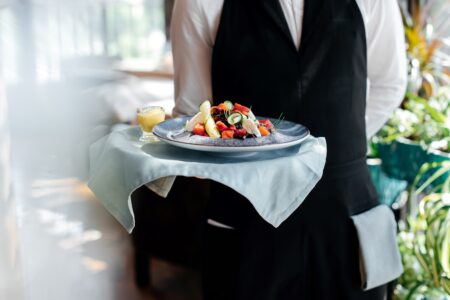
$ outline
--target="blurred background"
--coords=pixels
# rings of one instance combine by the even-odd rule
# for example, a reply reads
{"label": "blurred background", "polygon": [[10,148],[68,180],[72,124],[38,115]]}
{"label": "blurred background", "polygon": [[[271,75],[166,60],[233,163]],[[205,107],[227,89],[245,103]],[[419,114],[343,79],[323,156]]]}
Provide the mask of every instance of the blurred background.
{"label": "blurred background", "polygon": [[101,205],[86,186],[88,174],[88,145],[109,132],[114,125],[134,122],[137,107],[150,103],[164,107],[169,115],[174,104],[170,45],[168,31],[173,1],[155,0],[85,0],[78,1],[49,0],[0,0],[0,299],[198,299],[200,279],[196,272],[154,258],[152,265],[154,290],[137,289],[134,279],[133,250],[130,236]]}
{"label": "blurred background", "polygon": [[[87,147],[115,127],[134,122],[137,108],[148,103],[164,107],[169,115],[174,105],[173,74],[169,29],[173,0],[0,0],[0,299],[200,299],[201,280],[197,270],[154,257],[150,266],[152,281],[151,288],[138,288],[135,282],[134,247],[130,237],[95,198],[86,185],[89,167]],[[394,287],[397,299],[450,299],[450,221],[448,217],[450,184],[450,58],[450,10],[448,0],[403,0],[398,2],[402,10],[408,54],[408,89],[403,103],[388,123],[369,143],[371,151],[368,161],[381,200],[393,208],[399,222],[399,235],[406,272]],[[423,227],[424,222],[431,215],[442,216],[437,223]],[[438,262],[433,269],[427,268],[433,261]],[[423,237],[436,236],[431,242]],[[438,205],[429,207],[423,203]]]}

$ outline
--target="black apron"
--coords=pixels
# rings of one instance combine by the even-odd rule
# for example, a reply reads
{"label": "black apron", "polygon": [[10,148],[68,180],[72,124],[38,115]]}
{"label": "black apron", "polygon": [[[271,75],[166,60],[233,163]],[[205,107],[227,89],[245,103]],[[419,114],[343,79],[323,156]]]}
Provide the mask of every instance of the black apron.
{"label": "black apron", "polygon": [[304,14],[300,50],[296,48],[278,0],[225,0],[212,57],[212,82],[214,102],[228,100],[252,107],[256,115],[276,118],[284,112],[286,119],[303,124],[309,128],[314,136],[326,137],[328,154],[323,178],[299,208],[277,229],[262,219],[246,199],[225,186],[213,182],[208,218],[237,228],[232,230],[211,227],[207,229],[204,279],[205,299],[314,299],[382,299],[382,288],[362,292],[360,288],[358,241],[350,216],[369,209],[379,204],[366,164],[366,138],[365,123],[367,67],[365,29],[362,16],[355,0],[306,0]]}

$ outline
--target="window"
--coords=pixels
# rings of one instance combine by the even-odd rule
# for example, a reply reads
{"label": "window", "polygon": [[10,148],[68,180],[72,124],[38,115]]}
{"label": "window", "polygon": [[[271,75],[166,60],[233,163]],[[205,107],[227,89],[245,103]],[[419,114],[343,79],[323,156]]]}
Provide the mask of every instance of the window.
{"label": "window", "polygon": [[65,60],[80,57],[93,57],[97,56],[116,57],[123,59],[143,59],[150,65],[158,60],[166,45],[165,26],[164,0],[80,0],[76,1],[68,0],[18,0],[10,2],[0,10],[0,57],[1,71],[8,82],[14,82],[26,79],[36,80],[40,82],[58,80],[61,76],[61,66]]}

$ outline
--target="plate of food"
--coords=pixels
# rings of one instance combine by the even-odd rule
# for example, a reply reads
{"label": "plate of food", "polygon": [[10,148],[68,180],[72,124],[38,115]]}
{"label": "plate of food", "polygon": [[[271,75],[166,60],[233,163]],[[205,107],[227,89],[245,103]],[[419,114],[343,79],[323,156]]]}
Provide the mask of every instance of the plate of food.
{"label": "plate of food", "polygon": [[231,153],[257,152],[287,148],[299,144],[309,136],[309,131],[305,126],[281,119],[256,117],[249,107],[227,101],[213,107],[209,101],[204,101],[200,106],[199,111],[196,115],[171,119],[158,124],[154,127],[153,132],[161,141],[175,146],[193,150],[212,152]]}

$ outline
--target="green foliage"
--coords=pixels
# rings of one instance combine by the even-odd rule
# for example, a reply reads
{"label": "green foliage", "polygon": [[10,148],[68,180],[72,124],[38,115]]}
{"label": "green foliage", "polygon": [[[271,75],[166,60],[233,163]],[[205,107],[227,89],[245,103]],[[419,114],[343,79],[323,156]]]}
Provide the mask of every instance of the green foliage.
{"label": "green foliage", "polygon": [[375,139],[378,142],[388,143],[399,138],[406,138],[419,143],[426,149],[434,149],[446,152],[450,152],[450,87],[445,88],[441,88],[440,92],[428,100],[408,92],[403,107],[396,110],[391,118],[385,126],[380,130]]}
{"label": "green foliage", "polygon": [[[401,107],[395,111],[388,123],[379,131],[372,141],[376,153],[378,143],[390,143],[398,139],[407,139],[419,144],[426,150],[440,150],[450,153],[450,58],[448,50],[449,44],[445,42],[449,19],[444,16],[450,2],[438,0],[412,0],[408,9],[401,7],[407,45],[408,69],[408,92]],[[399,280],[394,295],[395,299],[434,300],[450,299],[450,162],[428,163],[423,165],[412,185],[410,196],[410,203],[419,203],[417,212],[411,213],[398,236],[405,271]],[[444,22],[435,22],[441,18]]]}
{"label": "green foliage", "polygon": [[450,20],[446,18],[444,14],[450,6],[450,2],[439,0],[430,0],[426,1],[416,0],[411,0],[409,8],[401,5],[402,16],[407,46],[408,70],[408,92],[402,107],[395,111],[390,121],[382,128],[372,142],[378,142],[389,143],[400,138],[405,138],[419,143],[426,149],[436,149],[450,153],[450,72],[449,68],[450,64],[449,45],[446,41],[446,36]]}
{"label": "green foliage", "polygon": [[[417,215],[408,219],[408,226],[399,233],[399,245],[405,270],[398,283],[395,293],[396,299],[450,299],[450,175],[450,161],[423,164],[412,186],[411,195],[412,199],[423,196],[420,200]],[[444,178],[443,183],[433,187],[438,180]]]}

